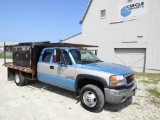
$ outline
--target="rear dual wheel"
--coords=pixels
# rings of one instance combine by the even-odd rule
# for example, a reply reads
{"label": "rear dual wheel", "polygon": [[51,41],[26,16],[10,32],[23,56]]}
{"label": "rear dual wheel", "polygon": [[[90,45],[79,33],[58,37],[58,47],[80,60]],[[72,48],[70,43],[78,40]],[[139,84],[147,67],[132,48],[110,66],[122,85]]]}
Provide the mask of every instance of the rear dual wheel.
{"label": "rear dual wheel", "polygon": [[16,73],[15,71],[15,75],[14,80],[16,85],[19,86],[24,86],[26,82],[26,79],[19,74],[21,73],[17,71]]}

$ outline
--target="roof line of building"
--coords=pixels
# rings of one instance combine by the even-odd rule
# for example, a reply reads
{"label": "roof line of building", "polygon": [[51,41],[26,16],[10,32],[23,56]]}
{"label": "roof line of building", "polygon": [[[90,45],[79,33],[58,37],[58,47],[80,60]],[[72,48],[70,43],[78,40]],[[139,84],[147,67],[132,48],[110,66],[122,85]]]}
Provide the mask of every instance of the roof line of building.
{"label": "roof line of building", "polygon": [[65,41],[76,36],[80,35],[81,33],[82,32],[79,33],[74,35],[70,37],[63,40],[60,40],[60,42]]}
{"label": "roof line of building", "polygon": [[91,5],[93,0],[90,0],[85,11],[83,16],[79,23],[82,24],[86,16]]}

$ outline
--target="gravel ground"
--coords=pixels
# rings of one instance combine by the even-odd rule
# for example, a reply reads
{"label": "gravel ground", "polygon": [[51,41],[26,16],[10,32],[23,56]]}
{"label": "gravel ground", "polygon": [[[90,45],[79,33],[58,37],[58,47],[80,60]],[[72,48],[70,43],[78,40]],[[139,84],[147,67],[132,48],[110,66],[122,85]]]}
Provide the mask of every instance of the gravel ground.
{"label": "gravel ground", "polygon": [[56,87],[39,82],[35,82],[29,85],[22,87],[17,87],[13,81],[7,81],[7,69],[2,66],[3,62],[3,59],[0,59],[0,120],[54,120],[52,119],[58,120],[62,120],[66,119],[71,120],[80,120],[78,119],[87,120],[135,120],[139,119],[150,120],[160,120],[160,108],[152,103],[150,101],[148,92],[146,90],[149,86],[145,85],[139,81],[143,78],[137,78],[138,88],[135,96],[131,99],[122,104],[116,105],[105,104],[103,112],[97,113],[92,113],[82,108],[80,104],[74,97],[74,93],[69,91],[64,90]]}

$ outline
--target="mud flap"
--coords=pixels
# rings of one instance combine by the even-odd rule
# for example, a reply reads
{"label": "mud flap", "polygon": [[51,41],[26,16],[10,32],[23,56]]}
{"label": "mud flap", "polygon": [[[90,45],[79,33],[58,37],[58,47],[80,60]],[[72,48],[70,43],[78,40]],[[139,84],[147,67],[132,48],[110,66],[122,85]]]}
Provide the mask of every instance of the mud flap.
{"label": "mud flap", "polygon": [[10,81],[14,80],[14,76],[15,70],[14,70],[10,68],[7,69],[8,76],[6,77],[8,77],[8,81]]}

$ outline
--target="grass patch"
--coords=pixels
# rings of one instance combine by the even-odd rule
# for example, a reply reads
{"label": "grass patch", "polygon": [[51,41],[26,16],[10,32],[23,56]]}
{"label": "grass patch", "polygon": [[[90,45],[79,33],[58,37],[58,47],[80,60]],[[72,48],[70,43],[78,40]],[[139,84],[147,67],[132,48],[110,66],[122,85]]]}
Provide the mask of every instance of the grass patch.
{"label": "grass patch", "polygon": [[151,80],[141,80],[142,83],[147,84],[158,84],[160,82],[159,78],[158,80],[154,79],[156,80],[149,79]]}
{"label": "grass patch", "polygon": [[153,89],[148,89],[147,91],[152,95],[158,98],[160,98],[160,92],[155,88]]}
{"label": "grass patch", "polygon": [[143,77],[143,79],[144,79],[145,77],[149,79],[147,80],[142,80],[141,81],[142,83],[147,84],[158,84],[160,81],[160,74],[150,73],[145,73],[135,72],[135,76],[136,78]]}
{"label": "grass patch", "polygon": [[135,77],[147,77],[153,80],[157,79],[158,80],[160,81],[160,74],[150,73],[145,73],[135,72]]}
{"label": "grass patch", "polygon": [[150,102],[154,104],[155,106],[160,107],[160,99],[155,98],[157,97],[152,97],[150,100]]}
{"label": "grass patch", "polygon": [[[6,56],[6,59],[12,59],[12,57],[10,56]],[[3,59],[4,57],[5,56],[0,56],[0,59]]]}
{"label": "grass patch", "polygon": [[141,80],[141,82],[147,84],[151,84],[151,82],[146,80]]}
{"label": "grass patch", "polygon": [[155,106],[160,107],[160,92],[155,88],[153,89],[149,89],[147,90],[150,94],[149,98],[150,102],[154,104]]}
{"label": "grass patch", "polygon": [[155,88],[151,87],[153,88],[147,89],[147,93],[148,91],[150,95],[148,96],[147,97],[150,102],[151,103],[158,107],[160,107],[160,91],[157,90],[160,89],[156,87],[160,82],[160,74],[150,73],[143,73],[135,72],[135,77],[138,78],[140,77],[142,79],[139,81],[145,84],[151,84],[155,86]]}
{"label": "grass patch", "polygon": [[132,105],[139,105],[141,104],[134,102],[136,103],[132,103]]}

